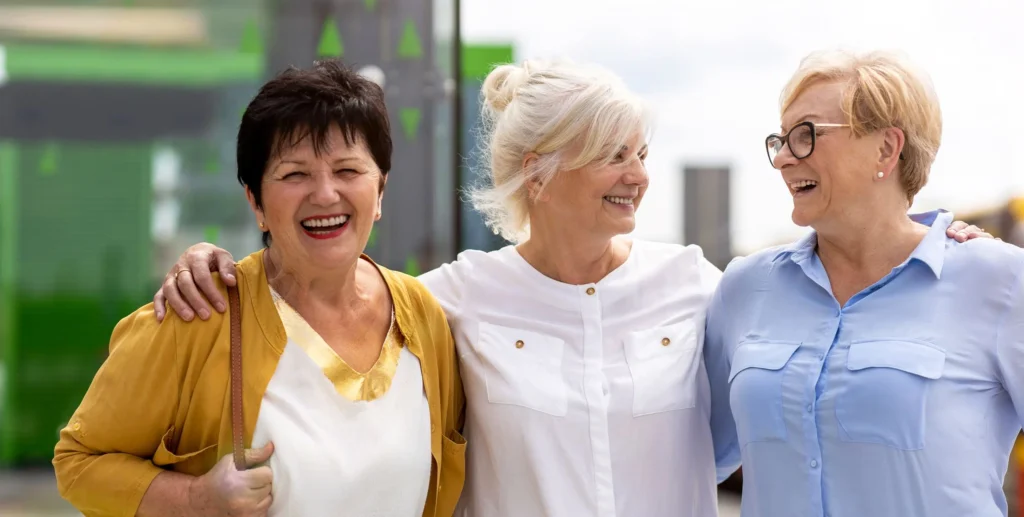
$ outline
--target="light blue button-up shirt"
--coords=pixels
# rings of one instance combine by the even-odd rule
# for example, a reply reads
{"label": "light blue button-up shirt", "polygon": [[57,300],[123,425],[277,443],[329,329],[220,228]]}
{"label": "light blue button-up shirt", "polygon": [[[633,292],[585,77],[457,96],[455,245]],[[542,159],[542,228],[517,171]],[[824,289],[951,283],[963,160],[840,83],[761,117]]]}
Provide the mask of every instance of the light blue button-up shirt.
{"label": "light blue button-up shirt", "polygon": [[932,517],[1001,516],[1007,513],[1002,487],[1012,445],[1024,421],[1024,250],[988,238],[960,244],[944,236],[952,214],[934,211],[920,219],[932,228],[907,261],[840,307],[832,294],[829,279],[815,251],[815,234],[788,247],[774,248],[733,262],[726,270],[708,312],[705,358],[713,389],[712,421],[717,463],[727,469],[741,458],[744,481],[742,507],[743,517]]}

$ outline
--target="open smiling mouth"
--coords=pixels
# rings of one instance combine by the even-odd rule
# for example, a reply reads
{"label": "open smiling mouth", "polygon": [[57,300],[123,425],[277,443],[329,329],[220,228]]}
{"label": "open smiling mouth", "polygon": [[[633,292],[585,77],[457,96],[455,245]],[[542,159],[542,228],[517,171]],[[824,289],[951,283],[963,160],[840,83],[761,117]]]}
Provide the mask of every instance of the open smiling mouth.
{"label": "open smiling mouth", "polygon": [[814,190],[817,186],[817,182],[812,180],[803,180],[789,184],[790,189],[792,194],[796,195],[808,193]]}
{"label": "open smiling mouth", "polygon": [[621,197],[611,196],[604,196],[604,200],[617,205],[627,206],[632,207],[634,198]]}
{"label": "open smiling mouth", "polygon": [[342,233],[347,226],[349,219],[349,215],[336,215],[338,216],[318,217],[309,218],[304,220],[300,223],[307,236],[317,239],[328,239],[336,237]]}

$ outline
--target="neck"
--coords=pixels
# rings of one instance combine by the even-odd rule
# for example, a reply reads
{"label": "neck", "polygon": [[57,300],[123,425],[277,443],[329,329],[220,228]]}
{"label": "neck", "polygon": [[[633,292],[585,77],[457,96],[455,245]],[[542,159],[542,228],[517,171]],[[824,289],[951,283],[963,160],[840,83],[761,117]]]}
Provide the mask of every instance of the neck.
{"label": "neck", "polygon": [[613,270],[623,264],[628,257],[632,243],[625,238],[593,239],[576,232],[552,232],[531,228],[530,238],[516,247],[518,252],[529,264],[543,274],[557,281],[573,285],[580,285],[598,282]]}
{"label": "neck", "polygon": [[297,310],[303,306],[342,308],[352,305],[360,297],[356,287],[356,273],[359,259],[335,269],[327,271],[296,267],[280,255],[272,246],[264,255],[268,281],[275,291],[290,305]]}
{"label": "neck", "polygon": [[817,250],[823,265],[828,270],[851,270],[874,276],[874,272],[881,271],[883,275],[907,259],[927,233],[928,228],[913,221],[901,210],[891,214],[879,213],[874,216],[865,216],[854,222],[817,230]]}

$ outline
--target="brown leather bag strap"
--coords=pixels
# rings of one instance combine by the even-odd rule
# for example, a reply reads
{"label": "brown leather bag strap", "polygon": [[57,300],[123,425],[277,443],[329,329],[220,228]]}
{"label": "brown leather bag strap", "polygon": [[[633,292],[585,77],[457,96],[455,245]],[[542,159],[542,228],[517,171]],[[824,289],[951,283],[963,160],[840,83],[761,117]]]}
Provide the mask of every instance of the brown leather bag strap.
{"label": "brown leather bag strap", "polygon": [[242,375],[242,354],[240,305],[237,287],[228,286],[231,350],[231,377],[230,381],[231,397],[231,409],[234,463],[238,471],[246,470],[245,455],[243,440],[244,418],[242,399],[243,392]]}

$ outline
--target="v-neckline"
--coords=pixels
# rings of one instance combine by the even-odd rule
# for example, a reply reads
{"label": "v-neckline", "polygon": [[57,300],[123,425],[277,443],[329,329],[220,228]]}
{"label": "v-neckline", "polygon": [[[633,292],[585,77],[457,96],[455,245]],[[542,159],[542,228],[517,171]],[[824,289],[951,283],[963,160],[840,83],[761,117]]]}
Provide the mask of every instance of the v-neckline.
{"label": "v-neckline", "polygon": [[280,296],[271,285],[270,290],[289,341],[302,348],[317,365],[332,384],[339,395],[351,401],[371,401],[382,397],[389,389],[396,373],[403,341],[399,332],[396,331],[395,310],[392,306],[390,326],[377,359],[367,372],[360,372],[348,364],[297,311]]}

